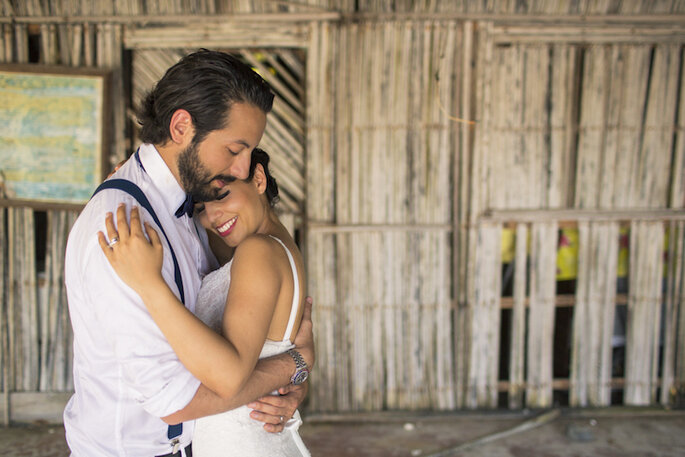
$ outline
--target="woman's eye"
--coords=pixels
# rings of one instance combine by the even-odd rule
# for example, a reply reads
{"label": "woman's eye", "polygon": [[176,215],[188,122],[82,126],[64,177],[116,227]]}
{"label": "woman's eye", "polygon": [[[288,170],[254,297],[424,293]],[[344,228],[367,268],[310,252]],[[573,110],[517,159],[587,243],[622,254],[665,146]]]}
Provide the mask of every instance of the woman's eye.
{"label": "woman's eye", "polygon": [[218,195],[217,194],[216,200],[221,200],[230,194],[230,190],[228,190],[224,192]]}

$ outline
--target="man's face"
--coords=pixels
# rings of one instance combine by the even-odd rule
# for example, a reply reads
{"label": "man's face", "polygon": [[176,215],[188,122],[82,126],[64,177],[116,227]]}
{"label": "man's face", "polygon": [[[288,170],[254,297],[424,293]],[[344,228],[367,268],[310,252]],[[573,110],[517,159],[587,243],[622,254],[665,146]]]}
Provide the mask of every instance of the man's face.
{"label": "man's face", "polygon": [[231,109],[226,127],[209,133],[201,143],[192,142],[178,157],[178,166],[181,183],[185,191],[191,194],[199,201],[209,201],[215,199],[221,192],[223,186],[236,179],[246,179],[248,175],[252,150],[259,144],[266,125],[266,114],[260,109],[252,105],[243,103],[235,103]]}

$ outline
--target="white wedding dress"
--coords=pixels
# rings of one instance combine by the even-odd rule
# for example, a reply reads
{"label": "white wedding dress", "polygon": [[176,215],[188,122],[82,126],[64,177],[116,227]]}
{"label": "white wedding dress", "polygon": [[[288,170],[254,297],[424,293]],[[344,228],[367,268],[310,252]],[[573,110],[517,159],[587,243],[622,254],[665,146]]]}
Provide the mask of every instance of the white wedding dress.
{"label": "white wedding dress", "polygon": [[[251,409],[244,406],[216,415],[201,418],[196,420],[192,444],[194,457],[227,457],[231,456],[250,457],[309,457],[310,455],[297,431],[302,422],[298,411],[286,424],[283,432],[277,434],[266,432],[263,428],[263,423],[250,418]],[[219,269],[208,274],[203,280],[196,305],[196,315],[211,328],[221,334],[222,321],[230,280],[231,261]],[[294,280],[294,295],[289,322],[282,341],[265,341],[259,358],[264,358],[285,352],[294,346],[290,340],[300,301],[299,284],[296,267],[291,253],[280,239],[272,237],[284,247],[289,258]]]}

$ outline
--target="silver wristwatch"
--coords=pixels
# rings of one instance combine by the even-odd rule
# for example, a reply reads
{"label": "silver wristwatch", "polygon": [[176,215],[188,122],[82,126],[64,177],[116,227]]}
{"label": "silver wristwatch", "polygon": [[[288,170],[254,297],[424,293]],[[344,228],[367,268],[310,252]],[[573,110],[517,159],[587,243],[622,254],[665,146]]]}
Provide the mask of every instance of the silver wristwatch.
{"label": "silver wristwatch", "polygon": [[306,363],[300,353],[294,349],[290,349],[286,352],[293,358],[296,368],[295,372],[291,378],[291,383],[294,385],[299,385],[305,382],[309,375],[309,370]]}

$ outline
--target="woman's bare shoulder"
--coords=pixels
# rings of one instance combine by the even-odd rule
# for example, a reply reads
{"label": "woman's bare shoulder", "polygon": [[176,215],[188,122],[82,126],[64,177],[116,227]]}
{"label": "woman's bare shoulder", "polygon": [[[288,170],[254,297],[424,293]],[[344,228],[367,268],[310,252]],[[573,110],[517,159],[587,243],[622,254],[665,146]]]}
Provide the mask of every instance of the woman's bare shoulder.
{"label": "woman's bare shoulder", "polygon": [[234,258],[234,263],[239,262],[243,259],[251,259],[251,263],[276,266],[273,262],[287,262],[287,254],[278,240],[268,235],[258,234],[251,234],[240,243],[236,248]]}

